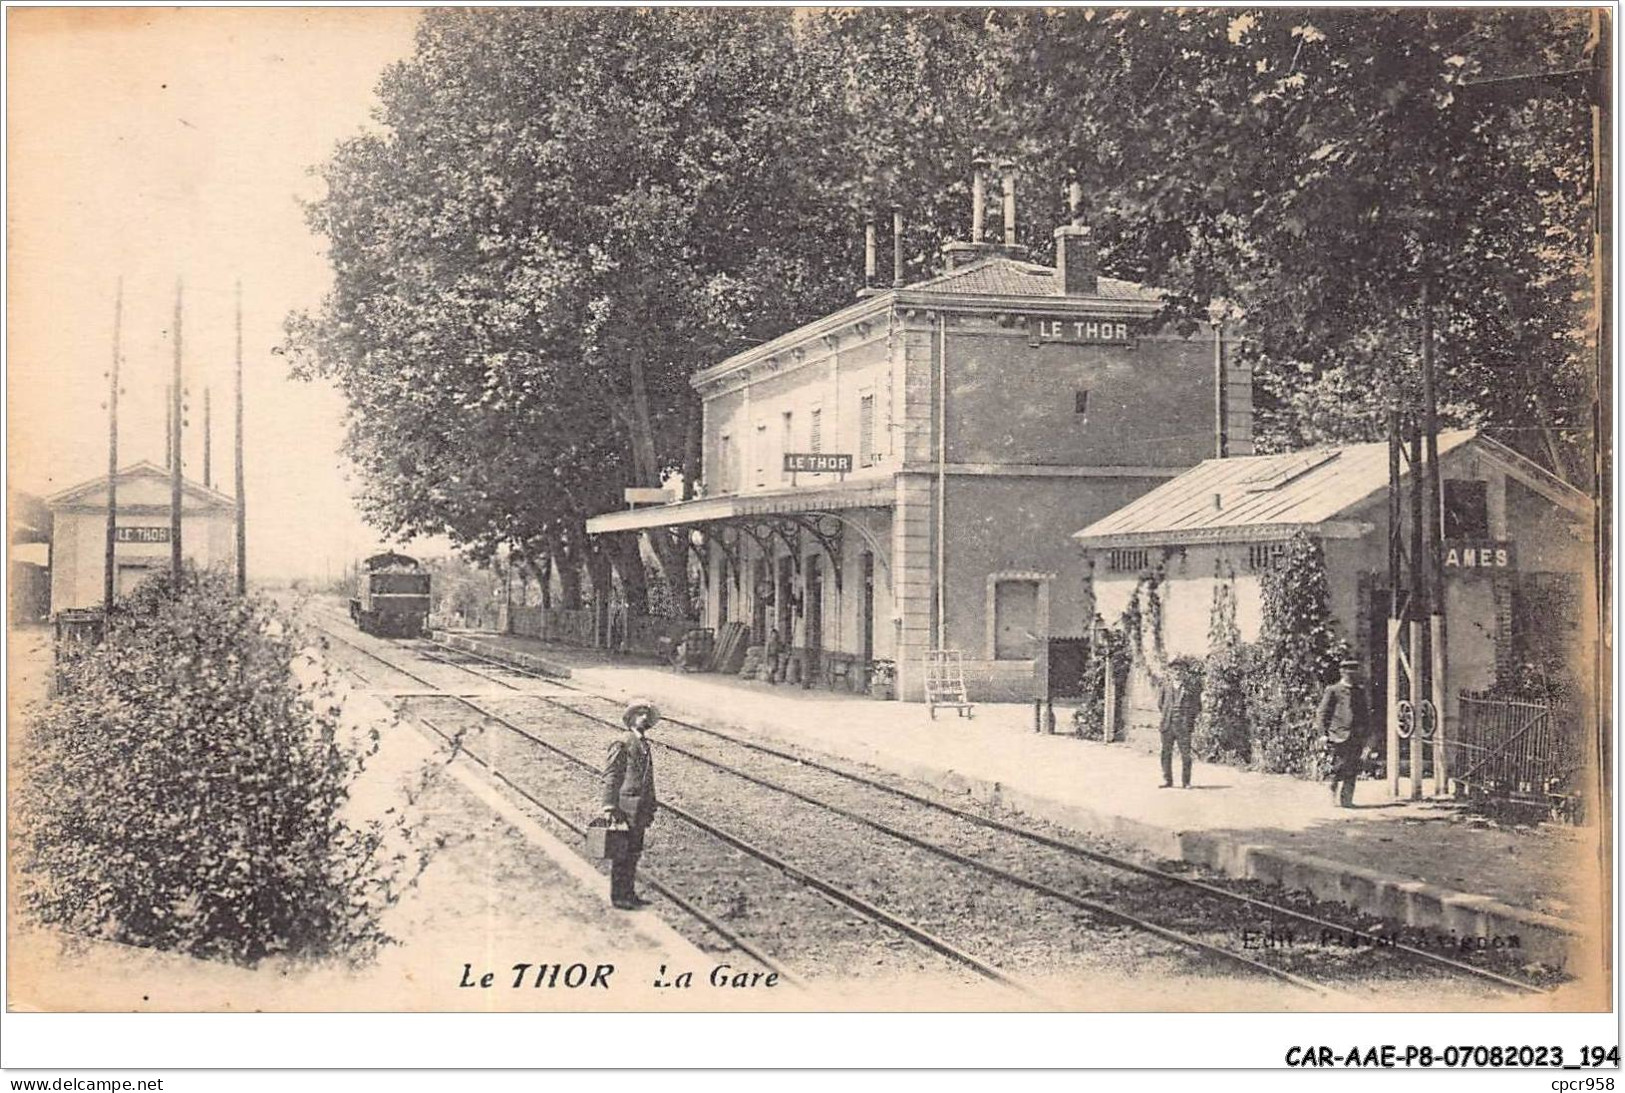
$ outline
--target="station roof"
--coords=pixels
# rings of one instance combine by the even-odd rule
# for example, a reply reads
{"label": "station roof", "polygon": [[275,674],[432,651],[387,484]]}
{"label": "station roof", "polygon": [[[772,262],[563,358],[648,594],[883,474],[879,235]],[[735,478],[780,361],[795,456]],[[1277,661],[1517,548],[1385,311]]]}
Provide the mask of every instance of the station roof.
{"label": "station roof", "polygon": [[[1242,542],[1285,538],[1301,530],[1329,537],[1356,537],[1371,529],[1355,520],[1356,511],[1388,487],[1388,444],[1379,442],[1268,455],[1207,460],[1071,536],[1083,547],[1209,542]],[[1523,456],[1471,429],[1441,432],[1437,441],[1441,462],[1447,465],[1468,451],[1476,453],[1558,505],[1577,513],[1589,511],[1590,499]]]}
{"label": "station roof", "polygon": [[724,521],[744,517],[823,512],[854,508],[891,507],[895,499],[895,485],[891,477],[833,484],[824,488],[791,487],[774,491],[701,498],[597,515],[588,519],[586,529],[589,534],[645,530],[654,528]]}
{"label": "station roof", "polygon": [[1155,316],[1161,307],[1162,293],[1138,284],[1100,275],[1094,294],[1066,294],[1056,291],[1055,269],[1002,254],[994,254],[908,285],[875,290],[857,302],[698,371],[690,380],[696,388],[703,388],[722,377],[787,352],[854,323],[872,320],[894,306],[1030,313],[1047,313],[1140,318]]}
{"label": "station roof", "polygon": [[[105,474],[53,494],[46,499],[47,506],[53,511],[91,507],[104,507],[109,476]],[[235,501],[231,496],[189,479],[183,479],[183,494],[186,499],[205,509],[234,509]],[[172,472],[144,460],[120,469],[117,476],[121,487],[127,483],[140,482],[161,483],[164,491],[168,490]]]}
{"label": "station roof", "polygon": [[[1051,299],[1059,298],[1055,288],[1055,270],[1051,267],[1002,256],[993,256],[907,286],[903,291],[948,294],[986,295],[1006,297],[1029,296]],[[1099,276],[1095,294],[1071,299],[1097,299],[1159,303],[1162,295],[1137,283]]]}

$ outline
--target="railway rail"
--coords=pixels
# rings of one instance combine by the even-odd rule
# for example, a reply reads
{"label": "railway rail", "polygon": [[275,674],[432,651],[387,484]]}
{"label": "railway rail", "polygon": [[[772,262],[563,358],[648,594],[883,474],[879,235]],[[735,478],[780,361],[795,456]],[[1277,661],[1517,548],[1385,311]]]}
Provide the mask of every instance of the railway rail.
{"label": "railway rail", "polygon": [[[660,809],[686,826],[763,867],[748,879],[751,891],[759,891],[774,877],[784,878],[798,887],[822,897],[822,901],[803,901],[795,913],[815,916],[832,908],[855,912],[857,919],[846,916],[840,924],[848,933],[853,925],[879,927],[950,963],[1013,992],[1040,999],[1039,992],[1003,970],[959,948],[916,923],[875,904],[810,870],[793,864],[756,843],[671,802],[663,801]],[[553,779],[554,799],[584,800],[595,796],[592,785],[598,774],[597,765],[555,745],[466,695],[427,692],[400,697],[440,700],[472,712],[479,720],[459,726],[444,718],[414,714],[412,719],[439,735],[456,753],[468,756],[497,780],[574,835],[584,835],[584,829],[534,791],[538,773],[533,764],[526,764],[524,785],[499,763],[479,754],[468,736],[481,722],[497,724],[540,751],[555,757],[584,777],[565,787]],[[639,870],[651,887],[736,949],[804,986],[805,979],[788,971],[784,963],[720,920],[728,913],[710,913],[677,890],[678,886],[668,875],[656,878],[646,870]],[[392,671],[438,691],[435,683],[328,628],[328,635]],[[714,865],[720,858],[689,843],[671,859],[702,861]],[[368,683],[378,683],[350,665],[345,669]],[[866,964],[876,963],[864,956],[857,958]]]}
{"label": "railway rail", "polygon": [[[1404,964],[1507,991],[1536,992],[1542,988],[1492,970],[1389,939],[1363,938],[1379,948],[1363,948],[1359,939],[1349,948],[1356,961],[1330,959],[1324,953],[1272,952],[1267,961],[1227,947],[1216,939],[1210,922],[1221,922],[1218,938],[1235,938],[1234,916],[1239,913],[1313,929],[1324,936],[1360,939],[1361,932],[1350,925],[1147,865],[948,804],[855,771],[674,717],[662,722],[692,736],[679,745],[663,732],[656,745],[696,766],[820,810],[897,843],[1080,912],[1096,922],[1112,923],[1181,946],[1210,960],[1315,991],[1343,990],[1351,978],[1349,964],[1359,964],[1361,987],[1407,974]],[[539,700],[584,723],[620,728],[618,721],[576,703],[617,701],[584,688],[432,641],[414,648],[417,654],[495,685],[525,701]],[[1108,904],[1097,889],[1077,889],[1079,862],[1160,884],[1144,892],[1113,891]],[[490,718],[585,767],[589,765],[562,750],[556,742],[561,723],[548,726],[554,741],[543,740],[513,722],[511,714],[460,698]],[[1195,927],[1168,926],[1166,905],[1157,893],[1182,892],[1193,901]],[[718,748],[768,757],[777,769],[772,779],[718,754]],[[923,815],[947,818],[956,828],[951,838],[920,834]],[[357,645],[367,655],[433,688],[439,685]],[[1318,980],[1304,973],[1316,963],[1344,965],[1329,978],[1317,967]],[[522,688],[511,681],[517,676],[540,682],[554,693]],[[989,840],[975,846],[965,833],[975,828]],[[955,959],[977,960],[960,948]]]}

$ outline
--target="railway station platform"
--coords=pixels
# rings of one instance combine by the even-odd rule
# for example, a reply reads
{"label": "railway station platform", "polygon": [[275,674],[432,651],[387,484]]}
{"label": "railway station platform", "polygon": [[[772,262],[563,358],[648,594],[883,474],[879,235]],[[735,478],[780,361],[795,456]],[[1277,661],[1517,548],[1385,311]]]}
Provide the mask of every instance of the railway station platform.
{"label": "railway station platform", "polygon": [[[1188,862],[1228,876],[1272,883],[1430,930],[1440,945],[1455,945],[1457,938],[1516,939],[1531,961],[1555,966],[1594,958],[1596,941],[1581,924],[1606,921],[1603,890],[1580,879],[1599,875],[1597,828],[1506,824],[1473,814],[1448,800],[1393,801],[1381,782],[1359,782],[1353,810],[1337,809],[1326,784],[1197,762],[1191,790],[1163,789],[1157,755],[1142,746],[1035,733],[1032,704],[979,704],[969,721],[942,710],[934,721],[924,706],[675,670],[602,653],[507,635],[463,632],[439,635],[473,652],[560,676],[606,697],[650,697],[670,716],[863,764],[1116,842],[1152,858]],[[1070,711],[1056,708],[1058,725],[1070,724]]]}

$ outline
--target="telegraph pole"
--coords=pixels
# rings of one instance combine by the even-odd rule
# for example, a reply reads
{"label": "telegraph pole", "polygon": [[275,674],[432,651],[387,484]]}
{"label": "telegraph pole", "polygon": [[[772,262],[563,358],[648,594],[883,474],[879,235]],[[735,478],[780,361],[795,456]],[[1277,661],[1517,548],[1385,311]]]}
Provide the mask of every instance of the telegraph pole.
{"label": "telegraph pole", "polygon": [[203,484],[207,487],[212,486],[211,449],[212,428],[211,417],[211,392],[209,387],[205,386],[203,392]]}
{"label": "telegraph pole", "polygon": [[118,405],[120,374],[122,305],[122,276],[117,283],[113,329],[113,346],[108,399],[109,416],[107,501],[105,543],[104,604],[105,617],[111,616],[116,594],[116,533],[118,450]]}
{"label": "telegraph pole", "polygon": [[[1420,667],[1427,684],[1425,696],[1433,711],[1434,793],[1443,794],[1448,786],[1445,716],[1444,585],[1441,552],[1443,528],[1442,483],[1438,462],[1437,418],[1432,305],[1429,280],[1425,276],[1420,289],[1422,317],[1422,425],[1426,448],[1426,472],[1419,484],[1425,490],[1423,532],[1426,544],[1424,557],[1418,560],[1431,587],[1426,605],[1428,609],[1427,656]],[[1423,744],[1422,731],[1427,722],[1421,703],[1416,704],[1416,741]],[[1420,648],[1412,654],[1420,657]],[[1427,749],[1418,747],[1418,755]]]}
{"label": "telegraph pole", "polygon": [[178,587],[182,576],[182,514],[183,484],[181,463],[182,413],[182,285],[178,279],[174,317],[174,347],[172,385],[170,395],[170,448],[172,453],[171,474],[171,575],[173,583]]}
{"label": "telegraph pole", "polygon": [[235,441],[236,553],[236,584],[238,595],[246,593],[246,514],[244,484],[244,415],[242,337],[242,291],[240,279],[236,284],[235,332]]}

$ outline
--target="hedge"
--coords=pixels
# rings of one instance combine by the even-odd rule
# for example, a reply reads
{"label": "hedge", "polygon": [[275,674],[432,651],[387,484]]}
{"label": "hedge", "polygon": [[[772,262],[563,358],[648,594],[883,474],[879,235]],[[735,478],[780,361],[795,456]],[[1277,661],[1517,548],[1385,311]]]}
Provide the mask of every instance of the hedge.
{"label": "hedge", "polygon": [[62,661],[57,692],[31,720],[14,789],[24,908],[42,923],[116,941],[248,964],[273,954],[366,960],[387,940],[379,916],[419,875],[429,859],[408,821],[355,823],[342,814],[347,795],[379,740],[349,741],[329,687],[302,687],[293,669],[304,642],[292,618],[261,596],[237,597],[222,574],[188,572],[177,585],[166,576],[148,581],[114,608],[104,641]]}

